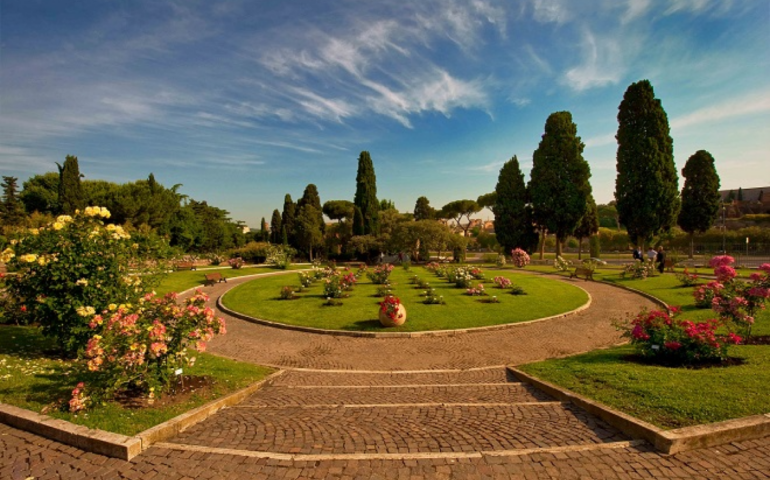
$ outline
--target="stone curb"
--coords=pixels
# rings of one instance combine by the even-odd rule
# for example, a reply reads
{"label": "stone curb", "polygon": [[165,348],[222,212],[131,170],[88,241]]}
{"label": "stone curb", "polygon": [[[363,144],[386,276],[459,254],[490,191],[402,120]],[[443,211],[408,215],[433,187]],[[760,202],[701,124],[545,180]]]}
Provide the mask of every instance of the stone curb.
{"label": "stone curb", "polygon": [[552,316],[521,322],[462,329],[413,332],[367,332],[332,330],[285,324],[253,317],[229,309],[223,305],[222,300],[228,292],[223,293],[217,300],[216,307],[223,312],[233,317],[256,324],[282,329],[317,334],[337,336],[396,339],[424,337],[451,337],[464,334],[501,330],[571,316],[590,308],[592,301],[591,295],[580,287],[576,286],[585,292],[589,299],[585,304],[573,310]]}
{"label": "stone curb", "polygon": [[3,403],[0,403],[0,422],[86,451],[124,460],[129,461],[155,443],[164,441],[191,426],[204,420],[221,409],[240,403],[247,397],[284,372],[280,370],[262,380],[242,389],[189,411],[133,436],[128,436],[82,426]]}
{"label": "stone curb", "polygon": [[699,425],[672,430],[665,430],[575,393],[530,375],[514,367],[506,367],[519,381],[528,383],[559,400],[571,403],[606,422],[631,437],[645,439],[659,451],[665,454],[673,454],[691,450],[711,447],[727,443],[756,439],[770,435],[770,413],[703,425]]}

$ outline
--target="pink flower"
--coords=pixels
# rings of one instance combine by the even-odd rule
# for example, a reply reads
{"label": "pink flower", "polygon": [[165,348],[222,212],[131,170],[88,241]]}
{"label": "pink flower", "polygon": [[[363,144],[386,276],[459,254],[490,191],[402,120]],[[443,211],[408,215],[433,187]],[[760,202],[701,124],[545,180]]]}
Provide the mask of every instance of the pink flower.
{"label": "pink flower", "polygon": [[770,273],[770,263],[765,263],[759,266],[759,270],[761,270]]}
{"label": "pink flower", "polygon": [[714,272],[720,282],[724,282],[732,280],[736,276],[736,272],[734,268],[726,265],[720,265],[714,269]]}
{"label": "pink flower", "polygon": [[709,263],[709,266],[715,269],[720,266],[728,266],[734,263],[734,258],[728,255],[719,255],[721,256],[716,256],[711,259]]}
{"label": "pink flower", "polygon": [[674,341],[664,342],[665,349],[666,348],[674,351],[682,347],[681,343]]}

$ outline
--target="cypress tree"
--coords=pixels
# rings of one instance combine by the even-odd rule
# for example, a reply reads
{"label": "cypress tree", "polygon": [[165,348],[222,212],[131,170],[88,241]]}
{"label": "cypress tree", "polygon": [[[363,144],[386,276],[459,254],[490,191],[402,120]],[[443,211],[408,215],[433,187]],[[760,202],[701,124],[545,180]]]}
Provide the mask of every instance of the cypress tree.
{"label": "cypress tree", "polygon": [[743,197],[742,187],[739,187],[738,191],[737,200],[737,201],[741,202],[744,200]]}
{"label": "cypress tree", "polygon": [[295,246],[294,237],[294,233],[296,210],[296,204],[293,202],[290,194],[286,194],[283,207],[282,218],[282,227],[285,231],[284,242],[287,245]]}
{"label": "cypress tree", "polygon": [[493,210],[495,218],[495,234],[498,242],[503,248],[503,252],[509,252],[515,248],[523,248],[522,237],[527,228],[526,221],[525,207],[527,203],[527,190],[517,157],[515,155],[504,164],[499,173],[498,180],[495,188],[496,198]]}
{"label": "cypress tree", "polygon": [[680,205],[678,187],[678,179],[673,156],[673,141],[670,135],[668,119],[659,99],[655,98],[653,88],[648,79],[629,85],[619,106],[617,142],[617,172],[615,194],[620,222],[626,226],[631,241],[636,244],[644,244],[663,231],[668,231],[675,224]]}
{"label": "cypress tree", "polygon": [[368,151],[362,151],[358,159],[358,169],[356,179],[356,190],[354,199],[354,203],[360,210],[363,217],[364,225],[364,234],[376,234],[378,221],[379,204],[377,197],[376,178],[372,160]]}
{"label": "cypress tree", "polygon": [[693,240],[695,232],[704,232],[710,228],[718,216],[721,202],[721,197],[719,193],[720,180],[715,168],[714,159],[710,153],[704,150],[699,150],[688,159],[682,171],[685,180],[681,195],[681,210],[678,217],[678,224],[685,232],[689,233],[691,246],[690,259],[693,255]]}
{"label": "cypress tree", "polygon": [[269,241],[268,226],[264,216],[262,218],[260,224],[260,241]]}
{"label": "cypress tree", "polygon": [[73,214],[77,209],[81,209],[85,207],[85,199],[80,180],[82,176],[79,171],[78,160],[76,156],[67,155],[63,167],[57,163],[60,175],[59,190],[59,204],[64,214]]}
{"label": "cypress tree", "polygon": [[354,208],[353,225],[353,235],[356,236],[365,234],[364,219],[361,210],[357,207]]}
{"label": "cypress tree", "polygon": [[282,219],[281,214],[279,210],[275,209],[272,214],[271,222],[270,227],[270,242],[274,244],[278,244],[282,242]]}
{"label": "cypress tree", "polygon": [[3,176],[3,181],[2,185],[3,195],[0,205],[2,208],[1,217],[4,225],[20,225],[23,221],[25,216],[24,207],[18,196],[18,178],[10,176]]}
{"label": "cypress tree", "polygon": [[536,223],[556,235],[557,255],[562,255],[561,246],[566,237],[572,233],[585,213],[587,200],[591,192],[589,166],[582,156],[584,145],[577,135],[577,129],[570,112],[563,111],[550,114],[545,125],[545,132],[537,149],[534,153],[529,190]]}

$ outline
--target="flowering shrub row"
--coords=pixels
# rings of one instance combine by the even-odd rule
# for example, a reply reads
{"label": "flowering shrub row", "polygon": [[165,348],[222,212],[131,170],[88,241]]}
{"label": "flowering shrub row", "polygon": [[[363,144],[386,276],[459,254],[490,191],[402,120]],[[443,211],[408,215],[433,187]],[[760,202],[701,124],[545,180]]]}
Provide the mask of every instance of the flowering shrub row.
{"label": "flowering shrub row", "polygon": [[659,310],[649,311],[644,310],[632,319],[624,335],[630,338],[631,342],[642,356],[673,364],[689,364],[707,361],[717,361],[726,358],[728,346],[741,343],[741,338],[733,333],[717,334],[717,330],[722,323],[717,320],[696,323],[688,320],[680,320],[674,317],[676,310],[670,314]]}
{"label": "flowering shrub row", "polygon": [[367,277],[375,284],[385,284],[389,283],[389,277],[394,267],[392,264],[384,264],[378,266],[374,268],[372,272],[367,272]]}

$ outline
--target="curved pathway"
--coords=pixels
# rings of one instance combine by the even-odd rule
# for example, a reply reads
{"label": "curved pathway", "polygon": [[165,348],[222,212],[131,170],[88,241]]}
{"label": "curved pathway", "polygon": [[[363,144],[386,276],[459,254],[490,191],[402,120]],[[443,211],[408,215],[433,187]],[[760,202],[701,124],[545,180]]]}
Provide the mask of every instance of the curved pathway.
{"label": "curved pathway", "polygon": [[[510,377],[503,365],[517,364],[610,346],[621,340],[611,321],[655,304],[639,295],[604,284],[574,281],[593,297],[589,309],[574,315],[492,331],[479,331],[439,337],[391,338],[343,337],[278,329],[228,317],[228,335],[209,344],[213,352],[242,360],[283,368],[265,386],[241,404],[224,410],[163,443],[157,444],[129,462],[98,456],[0,424],[0,479],[55,478],[130,478],[344,479],[633,478],[767,478],[770,471],[770,437],[668,456],[659,455],[646,442],[631,439],[602,421],[569,404],[564,404]],[[205,288],[214,302],[224,291],[249,279],[231,279],[229,284]]]}
{"label": "curved pathway", "polygon": [[[220,313],[227,321],[228,334],[210,342],[209,348],[213,353],[249,362],[285,368],[382,371],[407,370],[463,369],[492,366],[512,365],[574,354],[617,344],[621,341],[620,335],[611,322],[637,312],[643,307],[654,308],[653,302],[637,294],[607,284],[555,277],[559,281],[570,282],[587,291],[593,300],[589,308],[576,314],[540,322],[513,325],[506,329],[459,333],[455,336],[423,337],[367,338],[328,335],[280,329],[253,323]],[[253,278],[237,278],[204,290],[211,296],[210,305],[216,309],[216,299],[229,289]]]}

